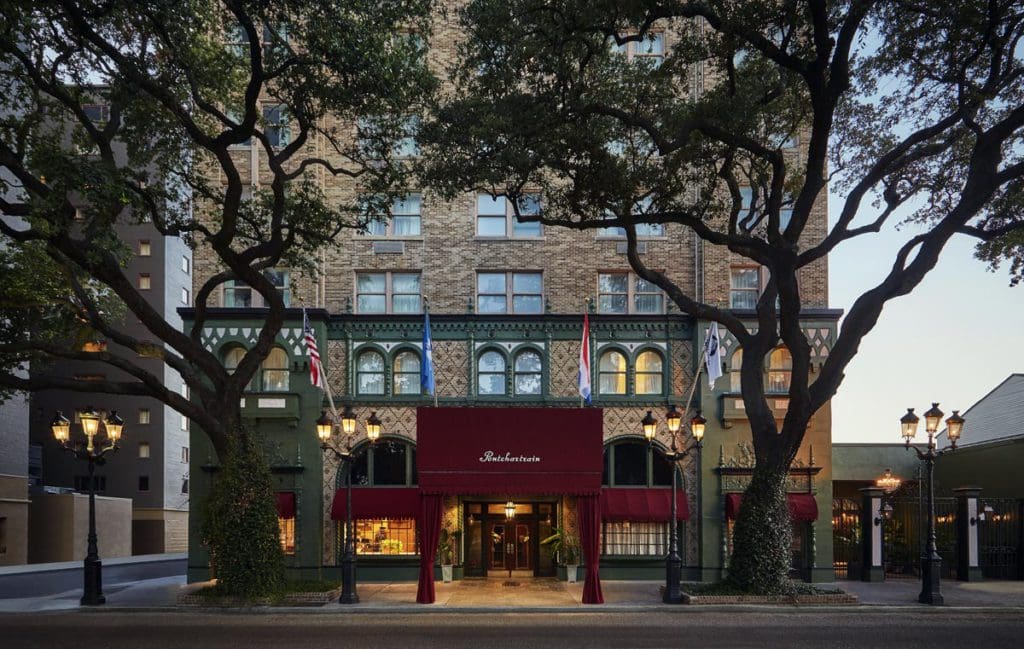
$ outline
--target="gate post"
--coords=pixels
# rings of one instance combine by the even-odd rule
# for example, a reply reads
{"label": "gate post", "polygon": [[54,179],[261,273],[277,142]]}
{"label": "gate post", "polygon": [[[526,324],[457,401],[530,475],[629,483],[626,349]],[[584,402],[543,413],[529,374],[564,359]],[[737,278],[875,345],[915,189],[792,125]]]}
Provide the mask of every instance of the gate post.
{"label": "gate post", "polygon": [[955,489],[956,503],[957,559],[957,581],[980,581],[982,577],[982,572],[979,566],[979,548],[978,523],[980,487],[968,486]]}
{"label": "gate post", "polygon": [[876,487],[866,487],[859,489],[862,495],[862,503],[860,517],[861,535],[861,569],[860,580],[867,582],[879,582],[884,581],[885,575],[883,560],[883,527],[886,523],[880,516],[880,512],[883,505],[884,490]]}

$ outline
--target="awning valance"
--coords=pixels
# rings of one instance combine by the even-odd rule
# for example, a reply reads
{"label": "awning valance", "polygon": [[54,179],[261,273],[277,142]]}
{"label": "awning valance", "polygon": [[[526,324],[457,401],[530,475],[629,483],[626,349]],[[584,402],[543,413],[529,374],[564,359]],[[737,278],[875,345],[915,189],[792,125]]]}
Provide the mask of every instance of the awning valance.
{"label": "awning valance", "polygon": [[417,469],[420,488],[424,494],[495,494],[499,495],[546,494],[596,495],[600,492],[603,454],[602,433],[603,419],[602,410],[597,408],[446,408],[421,407],[417,411]]}
{"label": "awning valance", "polygon": [[[818,507],[813,494],[805,493],[790,493],[786,496],[791,517],[793,521],[807,522],[816,520],[818,516]],[[735,519],[739,511],[742,500],[743,494],[739,493],[727,493],[726,498],[726,515],[728,519]]]}
{"label": "awning valance", "polygon": [[[604,488],[601,494],[601,503],[602,519],[606,521],[655,522],[668,521],[671,515],[671,488]],[[686,520],[690,517],[685,490],[677,490],[677,520]]]}
{"label": "awning valance", "polygon": [[293,492],[277,492],[277,507],[278,517],[282,519],[291,519],[295,518],[296,512],[296,494]]}
{"label": "awning valance", "polygon": [[[352,492],[353,518],[396,518],[413,519],[418,518],[420,509],[420,493],[418,487],[353,487]],[[347,513],[346,488],[336,490],[331,510],[331,519],[336,520],[345,520]]]}

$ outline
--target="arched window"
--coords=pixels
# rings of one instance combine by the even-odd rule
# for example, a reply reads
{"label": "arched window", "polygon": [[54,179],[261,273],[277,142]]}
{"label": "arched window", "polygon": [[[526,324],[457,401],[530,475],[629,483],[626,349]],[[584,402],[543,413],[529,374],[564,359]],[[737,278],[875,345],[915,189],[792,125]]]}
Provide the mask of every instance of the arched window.
{"label": "arched window", "polygon": [[627,363],[625,355],[617,351],[610,350],[603,353],[599,360],[599,393],[609,395],[626,394],[626,383]]}
{"label": "arched window", "polygon": [[289,385],[288,355],[281,347],[274,347],[261,364],[261,390],[267,392],[281,392],[288,391]]}
{"label": "arched window", "polygon": [[223,351],[223,365],[229,374],[233,374],[244,357],[246,353],[246,349],[238,345],[234,345]]}
{"label": "arched window", "polygon": [[739,348],[733,353],[729,368],[730,391],[736,393],[741,392],[741,372],[743,355],[742,350]]}
{"label": "arched window", "polygon": [[644,351],[637,356],[635,369],[636,375],[636,394],[661,394],[663,390],[663,364],[661,355],[654,351]]}
{"label": "arched window", "polygon": [[541,356],[535,351],[527,350],[516,355],[514,363],[514,387],[516,395],[540,395],[542,391],[542,363]]}
{"label": "arched window", "polygon": [[630,440],[611,444],[605,447],[603,484],[607,486],[622,487],[634,486],[638,487],[671,486],[671,463],[660,448],[639,440],[635,441]]}
{"label": "arched window", "polygon": [[791,381],[792,363],[792,356],[788,349],[783,346],[772,351],[769,356],[768,365],[768,372],[766,384],[766,391],[774,393],[784,393],[789,391]]}
{"label": "arched window", "polygon": [[412,351],[402,351],[395,356],[393,363],[393,394],[400,395],[421,395],[420,376],[420,359],[418,354]]}
{"label": "arched window", "polygon": [[357,395],[383,395],[385,391],[385,363],[383,355],[377,351],[370,350],[360,353],[357,359],[356,374]]}
{"label": "arched window", "polygon": [[478,358],[478,395],[504,395],[506,391],[505,385],[506,363],[505,358],[499,353],[495,351],[487,351]]}

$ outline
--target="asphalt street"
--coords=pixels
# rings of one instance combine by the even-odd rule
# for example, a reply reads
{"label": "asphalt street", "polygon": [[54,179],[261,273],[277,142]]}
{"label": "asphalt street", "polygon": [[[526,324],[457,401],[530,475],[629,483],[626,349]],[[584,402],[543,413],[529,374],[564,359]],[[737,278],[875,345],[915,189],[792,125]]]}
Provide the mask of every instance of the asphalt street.
{"label": "asphalt street", "polygon": [[4,649],[130,648],[163,649],[244,647],[255,649],[381,648],[424,649],[582,648],[647,649],[676,647],[727,648],[814,648],[877,647],[881,649],[1003,648],[1018,647],[1024,634],[1024,618],[1019,611],[985,613],[950,609],[871,611],[801,612],[793,610],[717,612],[690,609],[663,613],[463,614],[366,615],[349,613],[284,615],[195,613],[112,613],[85,611],[0,616],[0,646]]}

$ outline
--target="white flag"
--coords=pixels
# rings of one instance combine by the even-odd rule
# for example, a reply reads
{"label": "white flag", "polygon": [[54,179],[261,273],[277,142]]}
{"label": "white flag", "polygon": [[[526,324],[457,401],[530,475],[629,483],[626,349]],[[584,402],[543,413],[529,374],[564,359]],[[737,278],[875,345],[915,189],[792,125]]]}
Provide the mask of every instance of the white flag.
{"label": "white flag", "polygon": [[722,376],[722,370],[721,349],[717,322],[712,322],[708,330],[705,343],[705,358],[709,384],[709,387],[713,388],[715,380]]}

